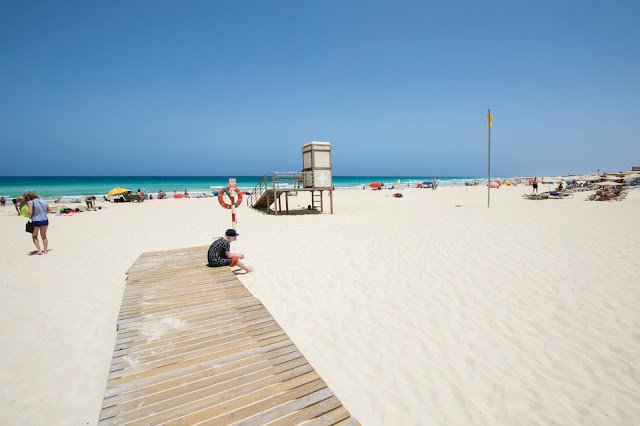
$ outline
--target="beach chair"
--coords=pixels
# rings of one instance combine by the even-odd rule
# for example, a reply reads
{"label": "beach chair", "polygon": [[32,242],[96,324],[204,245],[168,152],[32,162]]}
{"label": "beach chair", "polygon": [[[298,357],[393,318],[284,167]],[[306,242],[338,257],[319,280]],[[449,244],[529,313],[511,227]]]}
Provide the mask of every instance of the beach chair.
{"label": "beach chair", "polygon": [[142,201],[141,197],[136,194],[129,195],[125,193],[123,196],[126,202],[140,202]]}
{"label": "beach chair", "polygon": [[559,192],[550,194],[549,198],[552,199],[556,199],[573,198],[573,192],[569,191],[563,191]]}
{"label": "beach chair", "polygon": [[548,192],[542,192],[544,193],[534,194],[523,194],[523,198],[530,200],[538,200],[549,199],[550,197],[550,193]]}

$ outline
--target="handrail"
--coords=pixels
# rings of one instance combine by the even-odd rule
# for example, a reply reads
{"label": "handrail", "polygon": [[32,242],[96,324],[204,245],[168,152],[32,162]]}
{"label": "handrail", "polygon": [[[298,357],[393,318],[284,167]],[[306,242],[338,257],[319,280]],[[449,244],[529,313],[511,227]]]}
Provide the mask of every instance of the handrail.
{"label": "handrail", "polygon": [[261,197],[263,193],[269,190],[297,190],[303,186],[303,173],[311,174],[314,172],[272,172],[264,175],[260,180],[254,189],[247,198],[246,203],[250,207],[256,204]]}

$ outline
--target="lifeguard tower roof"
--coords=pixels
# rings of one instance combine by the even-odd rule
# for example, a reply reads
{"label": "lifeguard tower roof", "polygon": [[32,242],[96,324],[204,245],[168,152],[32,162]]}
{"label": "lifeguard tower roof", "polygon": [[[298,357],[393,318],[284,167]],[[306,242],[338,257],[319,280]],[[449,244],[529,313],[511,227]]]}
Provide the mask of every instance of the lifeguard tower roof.
{"label": "lifeguard tower roof", "polygon": [[323,145],[330,146],[330,143],[328,142],[313,141],[308,143],[307,143],[303,145],[303,148],[309,146],[313,144],[314,145]]}

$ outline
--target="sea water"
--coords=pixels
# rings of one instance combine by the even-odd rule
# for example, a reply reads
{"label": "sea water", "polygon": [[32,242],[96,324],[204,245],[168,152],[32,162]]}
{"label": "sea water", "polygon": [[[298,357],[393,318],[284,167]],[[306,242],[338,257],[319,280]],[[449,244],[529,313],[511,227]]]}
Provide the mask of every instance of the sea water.
{"label": "sea water", "polygon": [[[135,192],[143,189],[155,197],[160,189],[166,192],[169,197],[173,196],[174,192],[183,194],[186,189],[191,197],[207,194],[229,184],[229,177],[225,176],[77,176],[53,177],[40,176],[36,177],[0,177],[0,195],[10,200],[28,191],[34,191],[46,200],[54,200],[60,197],[64,202],[79,198],[82,202],[86,196],[95,195],[99,200],[115,187],[122,187]],[[375,182],[383,183],[385,187],[398,187],[398,180],[401,187],[415,187],[419,183],[432,181],[435,176],[334,176],[332,184],[337,189],[368,189],[370,183]],[[486,177],[467,177],[463,176],[445,177],[438,176],[440,186],[464,185],[468,182],[486,182]],[[251,192],[259,182],[262,176],[237,176],[237,186],[242,190]]]}

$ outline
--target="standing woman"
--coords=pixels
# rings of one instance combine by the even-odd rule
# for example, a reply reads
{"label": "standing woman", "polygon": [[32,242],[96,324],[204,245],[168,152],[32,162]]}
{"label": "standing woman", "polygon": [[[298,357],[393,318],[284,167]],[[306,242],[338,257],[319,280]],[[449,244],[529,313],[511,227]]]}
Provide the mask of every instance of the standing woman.
{"label": "standing woman", "polygon": [[[37,249],[36,255],[48,254],[48,246],[47,231],[49,223],[48,220],[47,213],[51,213],[49,205],[44,201],[34,192],[29,192],[25,194],[25,200],[27,201],[29,218],[33,220],[34,228],[32,235],[33,242]],[[41,250],[40,244],[38,240],[38,235],[40,234],[43,244],[44,250]]]}

